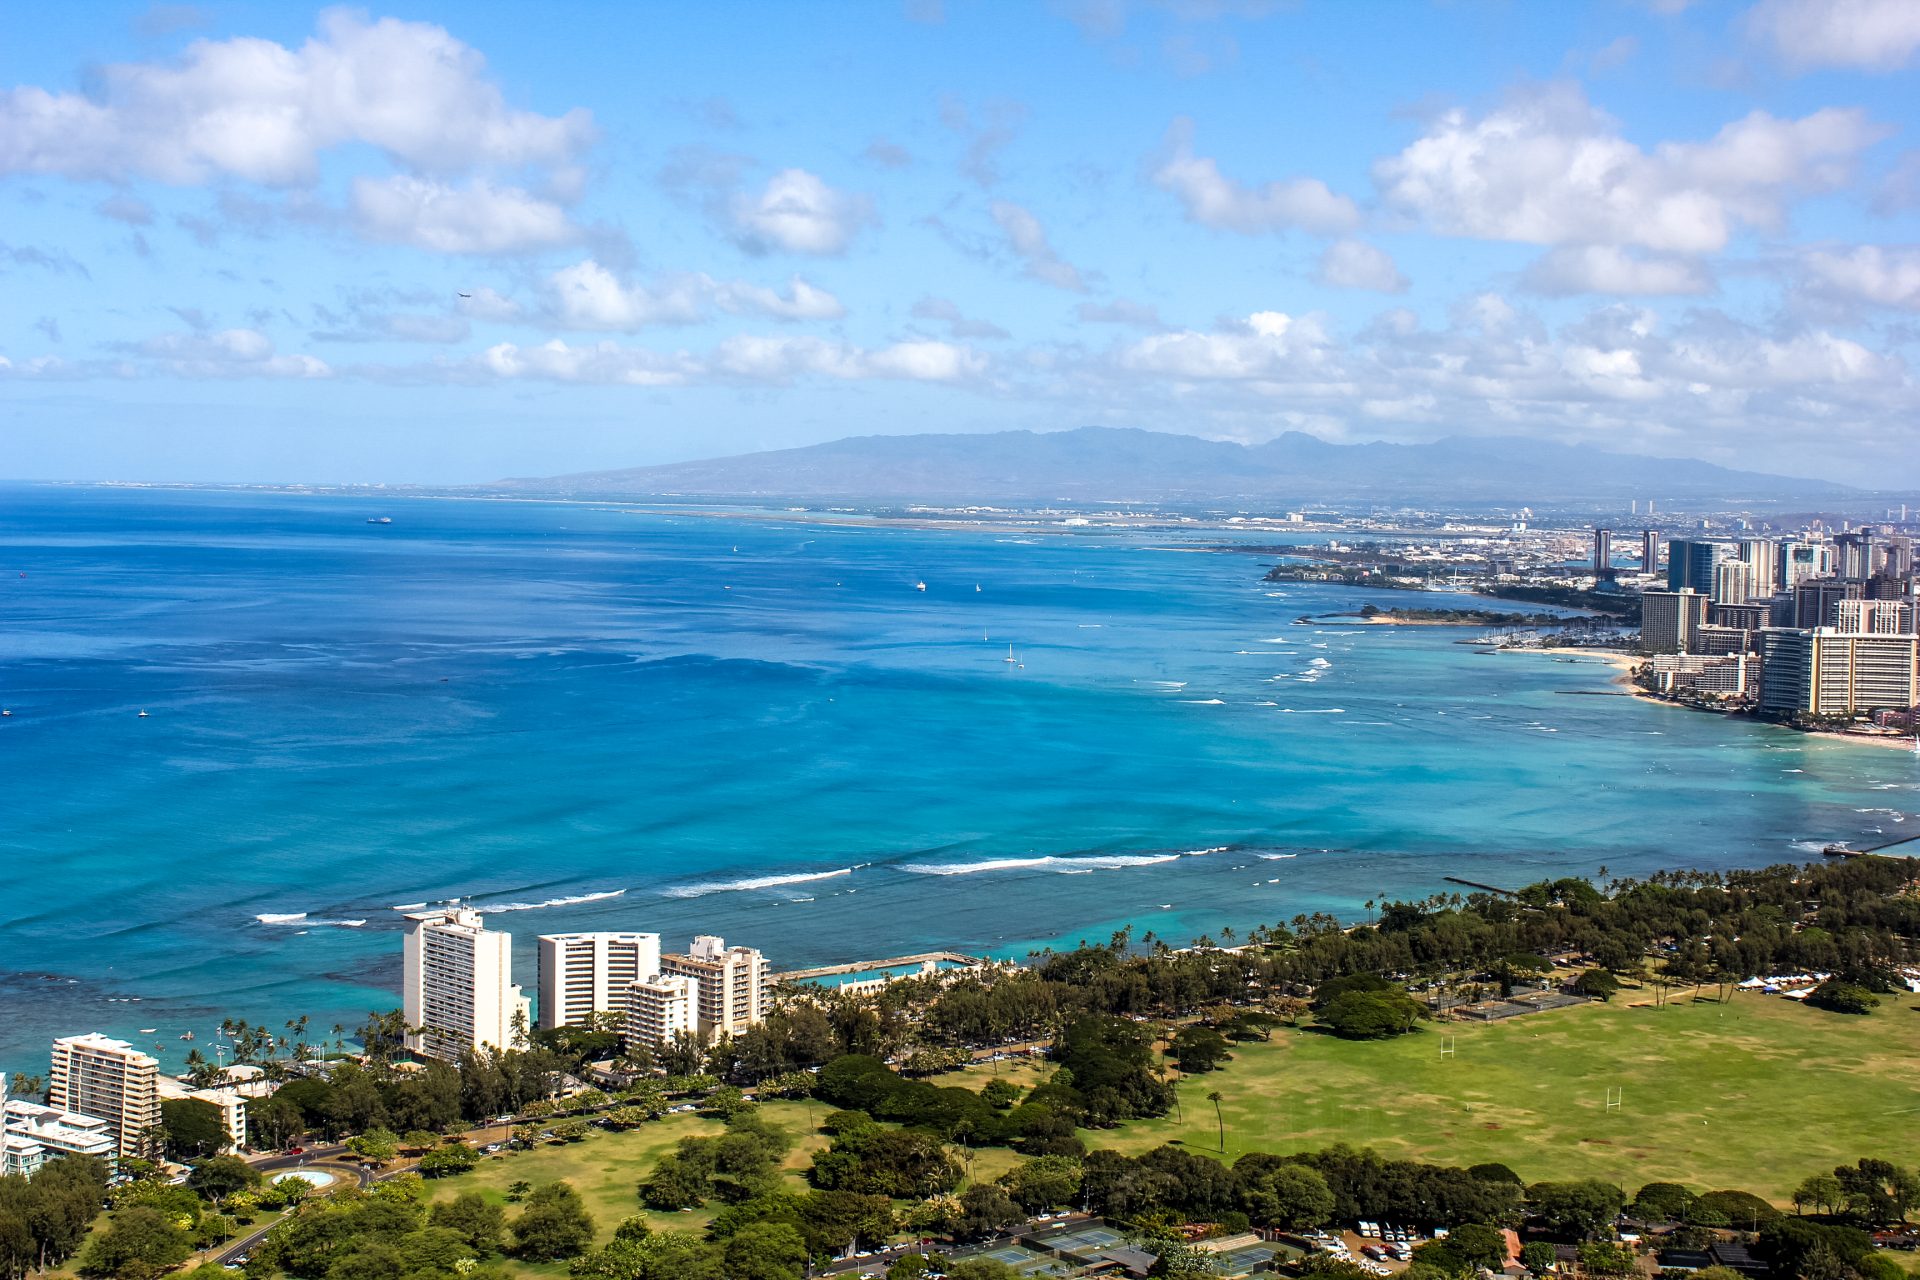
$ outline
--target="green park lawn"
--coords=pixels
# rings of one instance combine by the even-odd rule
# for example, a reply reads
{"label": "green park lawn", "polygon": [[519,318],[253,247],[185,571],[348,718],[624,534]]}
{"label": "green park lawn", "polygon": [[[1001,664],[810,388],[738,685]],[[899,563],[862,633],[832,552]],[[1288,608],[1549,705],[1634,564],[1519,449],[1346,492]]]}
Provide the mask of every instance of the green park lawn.
{"label": "green park lawn", "polygon": [[[1624,991],[1614,1002],[1539,1013],[1489,1025],[1427,1024],[1414,1034],[1383,1042],[1349,1042],[1306,1030],[1277,1029],[1271,1042],[1241,1045],[1221,1070],[1182,1079],[1180,1115],[1082,1135],[1092,1144],[1134,1154],[1171,1140],[1210,1154],[1221,1146],[1211,1091],[1220,1093],[1227,1160],[1251,1150],[1290,1152],[1344,1142],[1398,1157],[1461,1165],[1503,1161],[1528,1181],[1599,1177],[1633,1188],[1654,1180],[1680,1181],[1699,1189],[1743,1188],[1783,1203],[1803,1176],[1868,1155],[1910,1164],[1920,1137],[1920,998],[1888,997],[1866,1018],[1832,1014],[1771,996],[1740,994],[1723,1007],[1710,999],[1658,1008],[1628,1003],[1639,995]],[[1606,1107],[1608,1089],[1619,1089],[1620,1107]],[[1449,1033],[1454,1053],[1441,1054]]]}
{"label": "green park lawn", "polygon": [[[583,1141],[569,1144],[549,1143],[534,1149],[484,1158],[474,1172],[428,1183],[434,1200],[476,1190],[495,1202],[507,1205],[507,1188],[520,1180],[534,1185],[565,1180],[579,1192],[596,1225],[597,1243],[606,1244],[623,1219],[640,1214],[654,1230],[703,1230],[712,1216],[712,1209],[670,1214],[642,1210],[636,1190],[660,1157],[670,1152],[682,1137],[719,1135],[725,1128],[719,1120],[690,1114],[672,1115],[623,1133],[593,1129]],[[816,1122],[828,1109],[817,1103],[778,1101],[765,1104],[765,1117],[794,1136],[795,1147],[784,1162],[795,1191],[805,1191],[804,1171],[828,1140],[813,1130],[810,1119]],[[566,1265],[539,1266],[508,1261],[515,1273],[530,1277],[565,1276]],[[509,1223],[518,1210],[508,1204]]]}

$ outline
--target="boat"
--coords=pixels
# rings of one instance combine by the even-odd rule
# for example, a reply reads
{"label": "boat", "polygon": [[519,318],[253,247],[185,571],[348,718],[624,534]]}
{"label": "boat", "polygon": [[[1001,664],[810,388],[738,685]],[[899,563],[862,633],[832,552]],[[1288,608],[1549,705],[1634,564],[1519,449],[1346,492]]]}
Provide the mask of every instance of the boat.
{"label": "boat", "polygon": [[975,589],[977,594],[982,591],[982,587],[977,583]]}
{"label": "boat", "polygon": [[393,523],[392,518],[384,515],[379,517],[369,517],[366,522],[371,525],[387,525]]}
{"label": "boat", "polygon": [[1017,663],[1017,659],[1014,654],[1013,645],[1009,643],[1007,656],[1002,660],[1010,664]]}
{"label": "boat", "polygon": [[923,581],[917,581],[914,588],[918,591],[923,592],[927,591],[927,584]]}
{"label": "boat", "polygon": [[138,712],[138,718],[149,718],[149,712],[143,709]]}
{"label": "boat", "polygon": [[155,1034],[157,1032],[157,1028],[143,1028],[138,1030],[140,1034],[145,1035]]}
{"label": "boat", "polygon": [[178,1038],[184,1041],[192,1041],[196,1038],[192,1031],[188,1031],[182,1033]]}

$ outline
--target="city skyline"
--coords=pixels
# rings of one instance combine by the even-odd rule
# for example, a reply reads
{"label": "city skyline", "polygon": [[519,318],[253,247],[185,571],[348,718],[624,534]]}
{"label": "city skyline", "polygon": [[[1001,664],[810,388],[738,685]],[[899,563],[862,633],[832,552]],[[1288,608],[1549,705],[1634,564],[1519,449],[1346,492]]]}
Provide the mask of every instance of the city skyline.
{"label": "city skyline", "polygon": [[116,6],[46,15],[0,51],[0,192],[9,222],[0,268],[23,299],[0,328],[10,478],[455,482],[663,462],[879,432],[1119,425],[1256,441],[1298,428],[1337,441],[1512,433],[1882,486],[1920,483],[1911,436],[1919,155],[1909,125],[1920,16],[1892,1],[1620,4],[1514,10],[1478,6],[1222,3],[1005,5],[915,0],[818,12],[662,11],[636,21],[577,6],[536,27],[504,7]]}

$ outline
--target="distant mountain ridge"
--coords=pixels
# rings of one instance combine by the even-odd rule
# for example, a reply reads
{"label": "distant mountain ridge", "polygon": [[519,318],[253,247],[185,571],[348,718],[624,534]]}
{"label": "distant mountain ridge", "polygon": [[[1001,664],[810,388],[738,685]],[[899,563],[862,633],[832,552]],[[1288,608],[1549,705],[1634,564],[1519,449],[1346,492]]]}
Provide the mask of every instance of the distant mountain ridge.
{"label": "distant mountain ridge", "polygon": [[1251,500],[1300,504],[1360,500],[1390,503],[1444,499],[1535,504],[1554,500],[1667,499],[1778,500],[1854,493],[1847,485],[1726,469],[1706,462],[1608,453],[1599,449],[1508,437],[1452,437],[1425,444],[1335,444],[1295,431],[1256,446],[1125,428],[1087,427],[1069,430],[853,437],[816,445],[692,462],[501,482],[497,487],[518,492],[603,496],[662,496],[965,502]]}

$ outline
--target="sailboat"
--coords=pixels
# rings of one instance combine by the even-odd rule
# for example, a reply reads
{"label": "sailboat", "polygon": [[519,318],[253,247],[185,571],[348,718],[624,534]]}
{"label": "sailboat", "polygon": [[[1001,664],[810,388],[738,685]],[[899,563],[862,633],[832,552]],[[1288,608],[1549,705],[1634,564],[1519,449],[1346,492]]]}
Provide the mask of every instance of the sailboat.
{"label": "sailboat", "polygon": [[927,591],[927,584],[923,581],[917,581],[914,588],[918,591],[923,592]]}
{"label": "sailboat", "polygon": [[1017,659],[1014,654],[1013,645],[1010,643],[1008,647],[1008,652],[1003,661],[1010,664],[1016,663]]}

